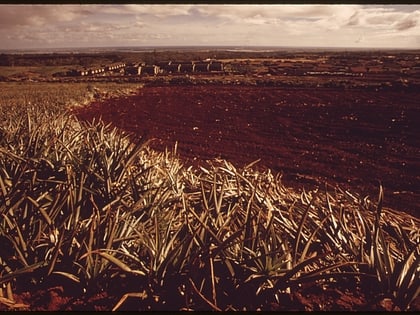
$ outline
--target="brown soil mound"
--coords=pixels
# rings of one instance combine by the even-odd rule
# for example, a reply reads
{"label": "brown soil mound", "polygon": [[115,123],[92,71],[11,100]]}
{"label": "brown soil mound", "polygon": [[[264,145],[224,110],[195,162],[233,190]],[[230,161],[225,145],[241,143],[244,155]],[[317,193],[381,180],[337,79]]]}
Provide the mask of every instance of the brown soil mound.
{"label": "brown soil mound", "polygon": [[364,196],[369,194],[375,201],[380,180],[385,188],[384,205],[419,216],[418,212],[420,155],[420,113],[418,109],[419,93],[411,90],[391,89],[289,88],[230,85],[199,85],[195,86],[167,86],[142,88],[137,95],[97,102],[78,110],[78,116],[83,119],[98,117],[138,136],[159,139],[152,144],[155,149],[171,148],[177,140],[180,157],[195,161],[218,157],[229,160],[241,166],[260,158],[259,165],[283,172],[284,184],[300,189],[304,186],[311,188],[315,185],[334,184]]}

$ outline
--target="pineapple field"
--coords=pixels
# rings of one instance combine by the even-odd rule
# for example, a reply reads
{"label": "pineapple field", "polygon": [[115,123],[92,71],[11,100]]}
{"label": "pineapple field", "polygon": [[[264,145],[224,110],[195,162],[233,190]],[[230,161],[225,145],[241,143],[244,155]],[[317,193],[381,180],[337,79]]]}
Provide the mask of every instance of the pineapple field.
{"label": "pineapple field", "polygon": [[420,310],[420,257],[419,180],[419,116],[417,107],[418,91],[410,89],[322,87],[318,88],[259,86],[244,84],[144,84],[140,82],[0,82],[0,110],[4,118],[0,123],[0,262],[0,310],[95,310],[250,311],[259,310],[292,311],[322,311]]}

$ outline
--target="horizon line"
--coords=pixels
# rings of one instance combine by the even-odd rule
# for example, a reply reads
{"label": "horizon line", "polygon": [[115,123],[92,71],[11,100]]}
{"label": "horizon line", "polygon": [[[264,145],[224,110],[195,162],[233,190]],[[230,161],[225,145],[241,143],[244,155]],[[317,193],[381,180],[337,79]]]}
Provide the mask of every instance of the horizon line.
{"label": "horizon line", "polygon": [[217,49],[237,49],[246,50],[252,47],[252,50],[267,49],[273,50],[278,49],[280,50],[285,49],[307,49],[318,50],[322,49],[331,50],[396,50],[413,51],[420,50],[420,48],[404,47],[373,47],[335,46],[300,46],[254,45],[138,45],[134,46],[79,46],[57,47],[53,47],[45,48],[41,47],[37,48],[16,48],[0,49],[1,52],[31,52],[36,51],[40,52],[42,51],[49,52],[47,51],[72,50],[115,50],[119,49],[123,50],[138,49],[146,49],[150,50],[163,49],[171,49],[190,48],[201,49],[205,48],[210,49],[212,48]]}

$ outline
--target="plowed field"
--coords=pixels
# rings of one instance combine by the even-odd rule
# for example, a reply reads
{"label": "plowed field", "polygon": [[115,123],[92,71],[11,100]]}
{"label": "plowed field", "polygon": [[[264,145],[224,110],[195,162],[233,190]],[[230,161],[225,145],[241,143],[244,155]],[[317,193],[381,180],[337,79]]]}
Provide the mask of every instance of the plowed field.
{"label": "plowed field", "polygon": [[177,141],[180,156],[194,163],[217,157],[230,160],[240,167],[257,159],[261,159],[257,165],[270,168],[274,171],[283,173],[283,184],[299,189],[317,186],[323,187],[326,182],[347,189],[362,196],[369,195],[376,201],[379,181],[383,184],[385,193],[384,206],[419,216],[420,178],[420,113],[418,105],[419,92],[411,90],[391,89],[288,88],[233,85],[193,85],[179,86],[143,87],[136,95],[96,102],[77,111],[78,116],[83,119],[101,118],[143,139],[156,138],[152,146],[157,149],[172,148]]}

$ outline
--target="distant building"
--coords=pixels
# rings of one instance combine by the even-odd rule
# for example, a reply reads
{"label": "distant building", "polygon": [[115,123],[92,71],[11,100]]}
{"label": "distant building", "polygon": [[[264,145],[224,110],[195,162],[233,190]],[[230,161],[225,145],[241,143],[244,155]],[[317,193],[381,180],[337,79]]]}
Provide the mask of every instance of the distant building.
{"label": "distant building", "polygon": [[141,75],[147,74],[148,75],[156,75],[158,74],[160,69],[158,66],[154,65],[146,65],[142,66],[139,66],[138,69],[138,74]]}
{"label": "distant building", "polygon": [[180,63],[180,66],[179,71],[183,73],[190,73],[194,71],[195,65],[192,63]]}
{"label": "distant building", "polygon": [[174,63],[170,62],[170,63],[160,68],[165,72],[168,73],[176,73],[180,72],[181,64],[177,63]]}
{"label": "distant building", "polygon": [[211,64],[203,62],[198,62],[200,63],[195,63],[194,66],[194,72],[208,72],[209,70],[209,65]]}
{"label": "distant building", "polygon": [[171,64],[171,61],[161,61],[163,62],[159,62],[155,63],[155,65],[162,69],[167,66]]}
{"label": "distant building", "polygon": [[125,68],[125,75],[140,75],[141,73],[141,67],[137,66],[129,66]]}
{"label": "distant building", "polygon": [[105,71],[113,71],[121,69],[125,67],[127,65],[124,63],[114,63],[112,64],[111,64],[105,67]]}
{"label": "distant building", "polygon": [[211,62],[208,67],[209,71],[222,71],[224,70],[223,63],[221,62]]}

